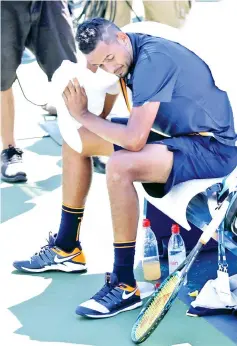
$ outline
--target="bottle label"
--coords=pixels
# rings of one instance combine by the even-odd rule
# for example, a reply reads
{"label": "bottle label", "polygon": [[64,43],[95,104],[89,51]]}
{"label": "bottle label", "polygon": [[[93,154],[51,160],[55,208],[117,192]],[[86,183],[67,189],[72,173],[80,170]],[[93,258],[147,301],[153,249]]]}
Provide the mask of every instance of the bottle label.
{"label": "bottle label", "polygon": [[174,255],[170,255],[169,258],[169,274],[173,273],[177,268],[185,259],[186,257],[185,252],[179,252]]}

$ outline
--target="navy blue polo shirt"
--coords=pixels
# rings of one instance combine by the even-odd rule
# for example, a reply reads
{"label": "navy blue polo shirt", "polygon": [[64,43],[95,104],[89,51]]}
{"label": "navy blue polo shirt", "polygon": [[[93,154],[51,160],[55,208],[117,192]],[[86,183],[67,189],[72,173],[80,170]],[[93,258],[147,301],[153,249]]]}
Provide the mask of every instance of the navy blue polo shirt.
{"label": "navy blue polo shirt", "polygon": [[192,133],[205,132],[212,132],[217,140],[227,145],[234,146],[237,138],[234,127],[233,112],[226,92],[221,90],[216,87],[210,70],[206,63],[191,51],[179,44],[162,38],[141,34],[128,33],[133,49],[133,63],[125,80],[127,85],[132,91],[133,107],[140,106],[148,102],[160,101],[160,106],[153,127],[157,130],[173,137]]}

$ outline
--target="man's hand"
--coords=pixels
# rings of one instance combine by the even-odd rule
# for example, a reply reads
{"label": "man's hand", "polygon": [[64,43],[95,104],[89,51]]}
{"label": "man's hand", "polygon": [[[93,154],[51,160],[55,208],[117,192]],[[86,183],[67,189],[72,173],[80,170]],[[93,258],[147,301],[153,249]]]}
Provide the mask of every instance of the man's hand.
{"label": "man's hand", "polygon": [[80,122],[80,118],[87,112],[88,112],[88,99],[85,91],[83,87],[81,87],[77,79],[78,78],[73,78],[73,83],[70,81],[64,91],[62,95],[65,103],[69,112],[74,118]]}

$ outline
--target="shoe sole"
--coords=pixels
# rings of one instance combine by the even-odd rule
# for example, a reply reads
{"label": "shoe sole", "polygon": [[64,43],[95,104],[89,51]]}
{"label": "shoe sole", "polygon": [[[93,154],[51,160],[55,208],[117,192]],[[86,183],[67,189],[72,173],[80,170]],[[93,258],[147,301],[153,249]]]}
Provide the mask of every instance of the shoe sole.
{"label": "shoe sole", "polygon": [[65,262],[64,264],[59,264],[47,266],[43,267],[45,268],[34,269],[23,267],[18,267],[18,266],[13,264],[14,267],[18,270],[23,272],[32,273],[40,273],[50,271],[58,271],[70,273],[82,273],[87,271],[87,267],[85,265],[77,264],[69,262]]}
{"label": "shoe sole", "polygon": [[118,311],[114,313],[103,315],[94,315],[79,313],[78,314],[76,310],[76,314],[81,316],[93,319],[103,318],[107,318],[115,316],[120,313],[123,312],[129,311],[137,308],[141,306],[142,306],[143,302],[141,301],[126,308]]}
{"label": "shoe sole", "polygon": [[3,176],[1,176],[1,180],[5,182],[13,183],[16,182],[25,182],[27,181],[27,177],[22,175],[14,177],[11,178],[9,177],[10,178]]}

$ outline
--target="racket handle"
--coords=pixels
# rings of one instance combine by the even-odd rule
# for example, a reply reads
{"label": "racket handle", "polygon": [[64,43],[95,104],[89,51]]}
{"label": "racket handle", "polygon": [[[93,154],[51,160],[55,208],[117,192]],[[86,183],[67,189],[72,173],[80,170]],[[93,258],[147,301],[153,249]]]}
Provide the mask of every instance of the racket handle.
{"label": "racket handle", "polygon": [[221,206],[218,210],[216,210],[215,214],[211,221],[206,227],[203,232],[203,233],[198,241],[205,245],[211,238],[212,236],[218,228],[223,220],[227,211],[229,204],[228,199],[224,200]]}

